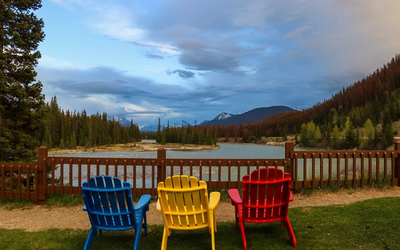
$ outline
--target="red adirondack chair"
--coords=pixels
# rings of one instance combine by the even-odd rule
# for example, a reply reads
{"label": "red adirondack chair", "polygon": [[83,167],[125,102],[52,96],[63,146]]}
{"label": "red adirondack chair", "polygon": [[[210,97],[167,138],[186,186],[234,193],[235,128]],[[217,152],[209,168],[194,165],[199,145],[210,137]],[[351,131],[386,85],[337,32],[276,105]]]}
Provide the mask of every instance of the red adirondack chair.
{"label": "red adirondack chair", "polygon": [[294,247],[297,247],[295,236],[288,217],[288,211],[289,201],[294,200],[291,191],[291,178],[289,172],[283,175],[283,171],[274,167],[270,167],[252,171],[250,179],[248,174],[243,179],[242,200],[237,189],[230,189],[228,192],[231,199],[231,203],[235,206],[236,228],[240,225],[244,249],[247,249],[247,246],[245,234],[245,222],[258,223],[265,223],[277,221],[281,221],[281,225],[286,227],[288,233],[291,241]]}

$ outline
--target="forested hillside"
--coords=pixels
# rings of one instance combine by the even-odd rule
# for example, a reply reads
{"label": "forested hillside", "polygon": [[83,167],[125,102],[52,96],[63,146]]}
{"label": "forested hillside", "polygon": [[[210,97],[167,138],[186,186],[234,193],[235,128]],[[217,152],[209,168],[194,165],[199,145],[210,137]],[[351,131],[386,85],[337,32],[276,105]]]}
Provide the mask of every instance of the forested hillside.
{"label": "forested hillside", "polygon": [[56,97],[52,97],[50,104],[45,104],[41,110],[42,126],[38,134],[38,139],[41,143],[41,145],[51,148],[74,148],[78,146],[82,146],[86,147],[100,145],[135,142],[140,141],[140,134],[139,127],[131,121],[130,126],[122,126],[117,120],[109,119],[106,113],[101,114],[87,115],[85,109],[81,113],[74,111],[73,113],[68,110],[64,111],[59,108]]}
{"label": "forested hillside", "polygon": [[400,56],[396,55],[391,61],[368,76],[335,94],[331,98],[320,103],[313,107],[300,112],[282,113],[258,123],[241,126],[224,126],[215,128],[219,137],[241,137],[245,142],[256,141],[263,136],[281,136],[285,137],[290,134],[299,136],[297,141],[306,146],[316,146],[338,148],[351,148],[355,147],[370,148],[385,148],[392,144],[394,131],[391,122],[400,119]]}

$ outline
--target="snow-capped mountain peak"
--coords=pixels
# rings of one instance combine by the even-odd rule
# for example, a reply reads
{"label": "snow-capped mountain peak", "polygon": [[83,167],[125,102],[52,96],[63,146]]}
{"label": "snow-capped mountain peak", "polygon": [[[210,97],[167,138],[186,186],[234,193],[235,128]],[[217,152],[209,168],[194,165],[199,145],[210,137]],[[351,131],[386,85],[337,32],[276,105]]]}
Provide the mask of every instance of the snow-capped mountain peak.
{"label": "snow-capped mountain peak", "polygon": [[224,120],[230,118],[232,115],[225,112],[222,112],[222,113],[218,115],[215,119],[216,120]]}

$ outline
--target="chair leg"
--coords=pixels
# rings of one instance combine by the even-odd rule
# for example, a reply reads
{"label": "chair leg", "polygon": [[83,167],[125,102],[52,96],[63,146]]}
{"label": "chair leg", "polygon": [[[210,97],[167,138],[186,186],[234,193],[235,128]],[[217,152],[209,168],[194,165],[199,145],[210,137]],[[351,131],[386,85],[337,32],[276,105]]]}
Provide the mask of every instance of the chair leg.
{"label": "chair leg", "polygon": [[238,229],[238,224],[239,220],[238,215],[238,209],[236,205],[235,208],[235,215],[236,229]]}
{"label": "chair leg", "polygon": [[288,233],[290,239],[293,246],[293,247],[297,247],[296,239],[292,228],[288,217],[287,217],[282,221],[285,226]]}
{"label": "chair leg", "polygon": [[145,211],[143,216],[144,218],[143,217],[144,222],[142,226],[145,230],[145,235],[147,235],[147,220],[146,213]]}
{"label": "chair leg", "polygon": [[95,236],[96,236],[97,232],[96,234],[96,229],[91,228],[85,244],[84,249],[84,250],[88,250],[91,249],[92,244]]}
{"label": "chair leg", "polygon": [[141,234],[142,229],[141,227],[137,227],[135,238],[134,249],[135,250],[139,249],[139,246]]}
{"label": "chair leg", "polygon": [[247,250],[247,243],[245,233],[245,226],[244,222],[240,221],[240,227],[242,236],[243,246],[245,250]]}
{"label": "chair leg", "polygon": [[163,236],[162,241],[161,250],[166,250],[168,237],[170,234],[170,230],[165,226],[164,225]]}
{"label": "chair leg", "polygon": [[212,250],[215,250],[215,243],[214,230],[216,231],[216,230],[212,228],[211,232],[211,236]]}
{"label": "chair leg", "polygon": [[214,209],[213,213],[214,227],[214,231],[217,232],[217,228],[216,217],[216,212]]}

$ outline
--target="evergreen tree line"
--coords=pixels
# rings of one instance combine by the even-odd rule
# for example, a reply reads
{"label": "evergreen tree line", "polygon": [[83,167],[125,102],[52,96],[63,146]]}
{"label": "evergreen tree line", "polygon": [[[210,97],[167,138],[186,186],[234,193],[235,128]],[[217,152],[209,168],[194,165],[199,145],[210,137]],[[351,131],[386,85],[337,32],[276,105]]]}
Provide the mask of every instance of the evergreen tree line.
{"label": "evergreen tree line", "polygon": [[130,126],[122,126],[118,120],[109,119],[107,113],[88,115],[84,109],[81,113],[74,111],[72,114],[69,110],[64,111],[59,108],[56,97],[52,97],[50,104],[45,104],[41,110],[42,126],[38,135],[38,139],[42,145],[51,148],[75,148],[78,146],[88,147],[92,146],[101,145],[136,142],[140,140],[140,131],[138,125],[134,124],[132,120]]}
{"label": "evergreen tree line", "polygon": [[198,126],[178,127],[169,127],[169,121],[167,125],[161,128],[160,119],[158,121],[158,128],[157,132],[141,132],[142,138],[153,139],[157,142],[162,144],[171,143],[191,144],[208,145],[216,145],[217,140],[216,131],[209,126]]}

